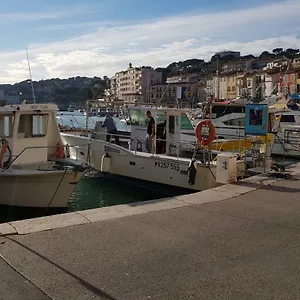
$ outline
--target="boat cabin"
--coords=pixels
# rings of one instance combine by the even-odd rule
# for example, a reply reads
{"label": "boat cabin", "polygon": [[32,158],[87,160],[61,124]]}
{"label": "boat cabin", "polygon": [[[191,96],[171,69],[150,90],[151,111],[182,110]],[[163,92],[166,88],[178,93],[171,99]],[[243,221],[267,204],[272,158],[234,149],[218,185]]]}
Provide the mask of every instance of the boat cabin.
{"label": "boat cabin", "polygon": [[27,164],[47,161],[56,157],[56,145],[60,140],[60,134],[56,119],[57,106],[53,104],[21,104],[19,105],[12,105],[0,106],[0,154],[4,144],[8,151],[2,151],[6,158],[2,157],[2,168],[3,166],[3,161],[11,161],[15,159],[14,164]]}
{"label": "boat cabin", "polygon": [[158,154],[177,155],[180,153],[180,144],[181,132],[184,130],[193,130],[193,127],[184,110],[181,109],[171,108],[136,107],[129,108],[129,115],[131,127],[131,139],[130,150],[147,152],[145,141],[147,133],[147,127],[149,120],[145,114],[149,110],[155,121],[155,129],[156,135],[153,147],[154,148],[153,152]]}

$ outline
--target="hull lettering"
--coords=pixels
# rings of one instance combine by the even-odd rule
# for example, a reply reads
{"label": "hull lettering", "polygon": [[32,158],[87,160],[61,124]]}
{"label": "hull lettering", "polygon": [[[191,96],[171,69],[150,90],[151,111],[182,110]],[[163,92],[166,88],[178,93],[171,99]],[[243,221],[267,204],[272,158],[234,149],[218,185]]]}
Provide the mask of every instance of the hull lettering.
{"label": "hull lettering", "polygon": [[171,163],[159,161],[154,163],[155,167],[167,169],[172,169],[170,170],[178,171],[179,173],[180,169],[179,164],[177,163]]}

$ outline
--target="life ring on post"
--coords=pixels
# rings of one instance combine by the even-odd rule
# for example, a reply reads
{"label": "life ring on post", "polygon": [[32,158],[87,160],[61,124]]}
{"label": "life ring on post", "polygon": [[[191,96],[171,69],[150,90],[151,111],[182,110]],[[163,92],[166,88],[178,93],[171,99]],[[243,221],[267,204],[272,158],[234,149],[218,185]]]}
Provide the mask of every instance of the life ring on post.
{"label": "life ring on post", "polygon": [[56,158],[65,158],[65,155],[64,148],[63,144],[59,141],[58,143],[57,141],[56,148]]}
{"label": "life ring on post", "polygon": [[[201,145],[210,145],[216,137],[216,133],[215,128],[211,121],[207,119],[205,120],[203,120],[198,123],[195,129],[195,134],[197,139]],[[209,136],[207,137],[202,134],[202,130],[203,126],[207,126],[209,129]]]}

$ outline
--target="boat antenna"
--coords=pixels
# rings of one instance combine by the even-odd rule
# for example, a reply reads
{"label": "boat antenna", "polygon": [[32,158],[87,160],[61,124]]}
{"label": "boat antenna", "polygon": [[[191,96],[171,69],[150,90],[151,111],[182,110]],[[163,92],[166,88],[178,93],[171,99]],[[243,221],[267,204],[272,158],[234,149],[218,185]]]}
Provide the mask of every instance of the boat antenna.
{"label": "boat antenna", "polygon": [[28,65],[30,78],[31,85],[33,98],[34,104],[36,103],[35,95],[34,90],[32,76],[31,68],[30,63],[28,52],[28,48],[26,48],[26,53]]}

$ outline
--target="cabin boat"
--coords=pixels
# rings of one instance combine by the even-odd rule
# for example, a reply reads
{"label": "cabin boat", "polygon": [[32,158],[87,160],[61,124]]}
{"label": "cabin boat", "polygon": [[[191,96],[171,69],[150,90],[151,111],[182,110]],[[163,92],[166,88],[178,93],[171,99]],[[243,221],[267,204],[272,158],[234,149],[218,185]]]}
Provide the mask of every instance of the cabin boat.
{"label": "cabin boat", "polygon": [[65,157],[64,149],[61,146],[61,139],[59,129],[56,120],[57,105],[52,104],[22,104],[18,105],[9,105],[0,107],[0,186],[1,192],[0,205],[33,208],[45,208],[54,209],[66,207],[76,185],[86,170],[86,166],[77,163]]}
{"label": "cabin boat", "polygon": [[[281,119],[279,125],[272,150],[272,155],[282,155],[296,157],[300,157],[300,111],[289,109],[287,105],[289,98],[274,95],[259,103],[262,104],[267,104],[269,108],[273,110],[276,117]],[[211,114],[212,123],[213,123],[216,129],[216,135],[218,139],[244,139],[245,113],[245,105],[243,102],[231,101],[226,102],[220,102],[212,103]]]}
{"label": "cabin boat", "polygon": [[[208,159],[198,160],[194,158],[192,152],[189,157],[181,157],[181,150],[184,145],[180,140],[182,124],[184,121],[183,115],[186,116],[184,110],[172,108],[134,107],[128,109],[131,125],[131,136],[127,147],[123,147],[113,143],[105,142],[106,132],[98,132],[98,137],[94,139],[84,136],[80,136],[68,133],[61,133],[63,144],[78,145],[78,148],[70,148],[70,152],[71,158],[81,161],[86,161],[88,156],[93,167],[99,171],[117,176],[132,178],[179,188],[196,191],[209,189],[219,185],[216,179],[217,161],[212,161]],[[145,144],[145,140],[148,120],[145,113],[150,110],[155,121],[156,133],[156,137],[153,143],[152,152],[148,153]],[[243,176],[245,169],[245,163],[236,159],[237,177]],[[231,154],[234,160],[235,155]]]}

